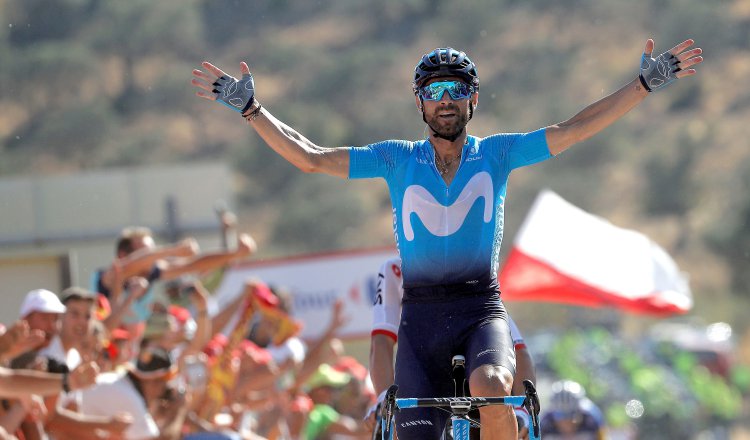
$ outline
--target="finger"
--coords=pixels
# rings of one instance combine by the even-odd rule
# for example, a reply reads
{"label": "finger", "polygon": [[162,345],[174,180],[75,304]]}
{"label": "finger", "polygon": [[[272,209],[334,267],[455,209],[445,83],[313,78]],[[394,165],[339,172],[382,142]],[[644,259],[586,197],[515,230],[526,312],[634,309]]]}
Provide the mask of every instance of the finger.
{"label": "finger", "polygon": [[20,320],[13,325],[8,332],[14,335],[14,337],[21,335],[25,336],[30,332],[30,328],[28,322],[24,320]]}
{"label": "finger", "polygon": [[246,62],[241,62],[240,64],[240,68],[242,75],[251,73],[249,67]]}
{"label": "finger", "polygon": [[203,92],[196,92],[196,95],[202,98],[203,98],[214,101],[216,100],[216,98],[215,94],[212,93],[210,94]]}
{"label": "finger", "polygon": [[45,334],[41,331],[36,330],[35,333],[30,334],[25,340],[23,345],[27,347],[35,347],[41,345],[45,340]]}
{"label": "finger", "polygon": [[694,69],[689,69],[685,70],[682,70],[676,73],[676,75],[675,75],[678,79],[690,76],[696,73],[696,70]]}
{"label": "finger", "polygon": [[208,92],[214,93],[213,91],[215,87],[211,84],[206,83],[200,80],[194,79],[192,81],[191,79],[191,84],[199,88]]}
{"label": "finger", "polygon": [[210,75],[198,69],[193,69],[192,74],[195,77],[199,79],[203,80],[208,83],[212,83],[215,81],[216,77],[212,75]]}
{"label": "finger", "polygon": [[652,39],[648,39],[645,46],[644,50],[644,54],[649,57],[652,55],[654,47],[654,42]]}
{"label": "finger", "polygon": [[690,67],[698,64],[702,62],[703,61],[703,57],[694,57],[680,63],[679,64],[680,69],[685,70],[686,70]]}
{"label": "finger", "polygon": [[700,48],[694,48],[694,49],[687,51],[681,53],[675,56],[678,60],[678,61],[682,62],[690,58],[692,58],[702,54],[702,49]]}
{"label": "finger", "polygon": [[677,45],[668,51],[673,55],[676,55],[682,52],[689,47],[694,44],[694,40],[690,39],[688,39]]}
{"label": "finger", "polygon": [[206,61],[202,62],[202,66],[208,70],[217,77],[225,76],[229,76],[227,74],[217,67],[210,63]]}

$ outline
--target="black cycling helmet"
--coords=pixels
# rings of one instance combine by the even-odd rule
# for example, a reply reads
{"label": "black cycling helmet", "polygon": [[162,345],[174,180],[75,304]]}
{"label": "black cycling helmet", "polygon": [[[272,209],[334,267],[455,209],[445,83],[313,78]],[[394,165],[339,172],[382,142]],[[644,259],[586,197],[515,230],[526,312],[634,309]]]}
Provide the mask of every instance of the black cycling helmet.
{"label": "black cycling helmet", "polygon": [[459,77],[478,91],[480,83],[475,64],[471,60],[464,52],[458,51],[452,48],[438,48],[427,54],[425,54],[415,68],[415,74],[413,84],[413,89],[415,93],[431,78],[454,76]]}

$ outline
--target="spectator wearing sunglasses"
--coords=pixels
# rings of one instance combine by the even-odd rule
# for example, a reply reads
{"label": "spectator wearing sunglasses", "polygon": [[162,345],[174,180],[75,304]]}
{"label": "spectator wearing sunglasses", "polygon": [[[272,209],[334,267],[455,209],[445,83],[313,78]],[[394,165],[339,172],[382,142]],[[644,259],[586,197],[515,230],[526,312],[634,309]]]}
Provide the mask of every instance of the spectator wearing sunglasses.
{"label": "spectator wearing sunglasses", "polygon": [[[499,297],[497,278],[507,182],[512,170],[544,161],[603,130],[642,102],[649,93],[696,72],[692,67],[703,61],[701,49],[690,49],[694,42],[689,39],[653,59],[654,40],[648,40],[640,60],[633,59],[633,67],[640,66],[639,75],[612,94],[600,99],[567,120],[529,132],[499,133],[482,138],[468,134],[468,124],[478,107],[480,84],[477,66],[464,52],[450,48],[438,48],[422,56],[415,67],[412,84],[417,112],[426,126],[426,139],[416,141],[390,140],[359,147],[327,148],[318,145],[272,115],[256,98],[255,84],[247,63],[241,63],[239,81],[207,61],[193,71],[192,84],[198,88],[197,96],[214,101],[240,113],[274,151],[304,172],[322,173],[347,179],[382,178],[387,182],[391,196],[396,242],[401,255],[404,293],[395,376],[401,394],[417,397],[451,395],[447,362],[440,364],[435,359],[450,359],[455,354],[465,354],[470,393],[475,397],[510,395],[516,363],[505,309]],[[396,414],[397,433],[400,440],[438,438],[448,416],[436,409],[420,409]],[[488,406],[480,410],[484,435],[488,438],[507,440],[515,437],[516,419],[510,407]]]}

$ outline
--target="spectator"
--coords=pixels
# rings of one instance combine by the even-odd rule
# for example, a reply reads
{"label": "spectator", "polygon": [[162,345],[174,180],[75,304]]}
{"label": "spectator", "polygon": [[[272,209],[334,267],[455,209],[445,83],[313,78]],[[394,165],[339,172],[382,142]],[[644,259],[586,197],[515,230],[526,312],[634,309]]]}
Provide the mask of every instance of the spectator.
{"label": "spectator", "polygon": [[38,289],[28,292],[20,308],[20,315],[21,319],[27,321],[30,329],[43,332],[44,338],[42,342],[37,348],[42,349],[49,346],[55,337],[57,337],[60,331],[60,319],[66,308],[60,301],[56,294],[48,290],[42,289]]}
{"label": "spectator", "polygon": [[328,364],[321,364],[314,373],[305,383],[304,388],[314,404],[313,408],[309,414],[302,435],[303,440],[318,440],[334,434],[346,435],[359,439],[365,439],[369,437],[370,433],[359,420],[339,413],[334,407],[337,393],[350,382],[351,378],[349,374],[335,370]]}
{"label": "spectator", "polygon": [[75,368],[81,361],[80,349],[82,344],[89,335],[96,304],[96,293],[87,290],[79,287],[71,287],[64,290],[61,294],[61,303],[65,308],[62,318],[59,335],[55,335],[48,346],[41,350],[39,354],[54,359],[65,364],[71,369]]}
{"label": "spectator", "polygon": [[158,347],[147,347],[142,348],[135,364],[125,373],[106,373],[99,376],[96,385],[82,392],[81,408],[84,413],[109,416],[126,413],[132,416],[133,423],[124,433],[124,439],[176,439],[180,437],[181,430],[187,411],[185,391],[169,387],[170,380],[176,377],[177,369],[166,350]]}
{"label": "spectator", "polygon": [[113,330],[109,333],[108,338],[103,341],[102,348],[100,355],[100,366],[103,372],[114,371],[128,362],[133,358],[135,353],[132,349],[131,338],[129,332],[124,329],[118,328]]}
{"label": "spectator", "polygon": [[349,356],[341,356],[332,366],[334,370],[348,374],[351,378],[350,382],[343,386],[335,403],[335,407],[339,413],[347,415],[357,420],[362,420],[366,414],[369,406],[375,403],[376,399],[367,368],[353,357]]}
{"label": "spectator", "polygon": [[[45,335],[45,341],[38,352],[33,352],[16,359],[15,366],[22,368],[38,368],[44,371],[64,374],[81,364],[82,360],[79,350],[89,331],[95,303],[95,294],[79,288],[66,289],[63,295],[63,301],[70,303],[70,311],[54,293],[41,288],[28,293],[21,307],[21,315],[27,319],[31,329],[42,331]],[[77,393],[66,390],[45,398],[45,404],[49,414],[43,421],[45,430],[54,435],[56,439],[77,438],[96,429],[111,434],[121,432],[129,423],[128,417],[116,418],[89,417],[75,412]],[[25,428],[36,430],[36,426],[30,427]]]}
{"label": "spectator", "polygon": [[549,408],[540,420],[542,438],[546,440],[563,440],[567,439],[586,440],[601,440],[605,438],[604,422],[600,410],[591,400],[586,397],[585,391],[579,383],[568,380],[563,380],[552,383]]}

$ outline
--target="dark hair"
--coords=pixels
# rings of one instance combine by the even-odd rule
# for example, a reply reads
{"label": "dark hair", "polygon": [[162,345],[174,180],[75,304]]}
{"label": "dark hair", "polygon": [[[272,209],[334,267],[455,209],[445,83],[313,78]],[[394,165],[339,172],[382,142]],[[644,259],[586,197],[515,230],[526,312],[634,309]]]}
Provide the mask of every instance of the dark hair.
{"label": "dark hair", "polygon": [[152,236],[152,231],[146,227],[129,227],[122,230],[116,244],[116,255],[120,256],[121,254],[128,255],[134,251],[133,244],[134,239]]}
{"label": "dark hair", "polygon": [[57,373],[59,374],[68,373],[70,370],[66,363],[61,362],[54,358],[47,357],[47,372],[52,373]]}
{"label": "dark hair", "polygon": [[160,371],[168,371],[172,366],[172,360],[168,351],[160,347],[152,346],[147,346],[141,348],[136,364],[136,371],[143,373],[150,373]]}
{"label": "dark hair", "polygon": [[97,298],[97,294],[84,288],[76,286],[73,286],[66,289],[61,292],[60,297],[62,304],[67,305],[68,302],[74,300],[87,301],[95,304]]}

